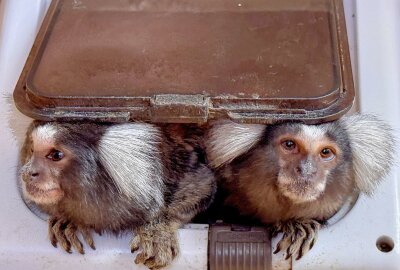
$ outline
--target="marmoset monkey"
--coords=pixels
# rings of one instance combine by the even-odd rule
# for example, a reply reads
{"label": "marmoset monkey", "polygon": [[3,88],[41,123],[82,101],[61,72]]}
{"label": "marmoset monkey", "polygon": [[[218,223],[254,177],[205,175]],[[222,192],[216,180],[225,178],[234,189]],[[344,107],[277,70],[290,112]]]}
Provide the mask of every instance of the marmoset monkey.
{"label": "marmoset monkey", "polygon": [[22,167],[20,171],[23,195],[27,200],[32,202],[49,215],[49,236],[51,243],[56,247],[58,242],[67,252],[71,252],[71,246],[80,253],[85,253],[82,244],[78,237],[78,231],[90,247],[94,248],[91,231],[119,233],[124,230],[132,230],[135,235],[131,244],[132,251],[142,248],[141,253],[137,255],[135,262],[144,264],[152,269],[157,269],[168,264],[178,255],[179,249],[176,233],[178,228],[183,224],[190,221],[195,215],[209,206],[216,190],[216,185],[213,173],[205,164],[202,141],[202,130],[196,126],[168,125],[159,126],[142,123],[110,124],[45,122],[34,121],[29,128],[21,154]]}
{"label": "marmoset monkey", "polygon": [[211,165],[218,170],[220,184],[228,195],[224,203],[238,209],[241,214],[257,218],[266,224],[272,224],[275,233],[284,233],[275,251],[286,250],[286,258],[292,257],[301,258],[313,245],[317,237],[317,233],[324,221],[334,215],[354,192],[361,192],[371,194],[392,165],[394,157],[394,138],[390,127],[372,115],[353,115],[336,121],[317,125],[307,125],[299,123],[283,123],[269,126],[255,124],[243,125],[227,121],[216,121],[209,129],[206,140],[206,151]]}

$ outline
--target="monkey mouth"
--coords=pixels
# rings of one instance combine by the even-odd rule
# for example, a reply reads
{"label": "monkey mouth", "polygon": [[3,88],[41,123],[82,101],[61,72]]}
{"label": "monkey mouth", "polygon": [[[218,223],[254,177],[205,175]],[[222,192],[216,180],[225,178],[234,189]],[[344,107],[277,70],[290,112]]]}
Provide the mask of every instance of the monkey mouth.
{"label": "monkey mouth", "polygon": [[25,188],[25,192],[24,192],[26,197],[36,203],[41,204],[53,204],[57,202],[61,199],[63,195],[63,191],[58,187],[41,188],[35,185],[26,185]]}
{"label": "monkey mouth", "polygon": [[278,184],[278,187],[282,194],[293,202],[296,203],[301,203],[314,201],[320,197],[322,195],[323,191],[319,186],[320,185],[315,185],[311,183],[307,183],[294,181],[293,182],[284,184],[282,183]]}
{"label": "monkey mouth", "polygon": [[325,190],[326,182],[322,180],[316,179],[311,180],[313,181],[305,180],[301,179],[289,174],[284,174],[282,173],[278,175],[277,183],[276,183],[279,190],[284,196],[294,203],[302,203],[311,202],[316,200],[321,197]]}

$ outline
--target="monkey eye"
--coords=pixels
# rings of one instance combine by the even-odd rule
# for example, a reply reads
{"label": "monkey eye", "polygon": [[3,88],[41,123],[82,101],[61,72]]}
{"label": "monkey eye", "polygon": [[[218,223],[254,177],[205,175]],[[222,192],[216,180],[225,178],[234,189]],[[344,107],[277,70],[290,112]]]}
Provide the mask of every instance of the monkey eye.
{"label": "monkey eye", "polygon": [[292,151],[296,149],[297,147],[296,143],[292,140],[286,140],[281,143],[281,144],[285,150]]}
{"label": "monkey eye", "polygon": [[62,151],[55,150],[53,150],[45,157],[53,161],[59,161],[64,158],[64,153],[60,152]]}
{"label": "monkey eye", "polygon": [[325,161],[329,161],[332,160],[336,156],[333,150],[329,148],[325,148],[321,150],[320,155]]}

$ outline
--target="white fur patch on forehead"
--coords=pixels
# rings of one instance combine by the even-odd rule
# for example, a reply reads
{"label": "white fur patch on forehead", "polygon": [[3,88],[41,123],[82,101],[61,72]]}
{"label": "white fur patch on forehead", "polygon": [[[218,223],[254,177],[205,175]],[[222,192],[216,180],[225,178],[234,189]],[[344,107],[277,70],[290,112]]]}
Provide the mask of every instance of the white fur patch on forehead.
{"label": "white fur patch on forehead", "polygon": [[57,131],[56,127],[49,123],[47,123],[47,124],[39,126],[34,129],[32,133],[32,138],[35,146],[36,145],[46,145],[53,144],[54,142],[55,135]]}
{"label": "white fur patch on forehead", "polygon": [[154,201],[160,206],[163,202],[163,173],[159,145],[161,141],[161,133],[158,127],[150,124],[140,123],[128,123],[126,124],[112,125],[106,131],[99,143],[99,152],[101,161],[119,189],[120,192],[127,195],[131,198],[136,198],[138,203],[145,209]]}
{"label": "white fur patch on forehead", "polygon": [[309,141],[316,141],[326,136],[326,132],[324,128],[321,127],[323,126],[309,125],[301,125],[301,129],[300,136],[305,137],[303,138]]}

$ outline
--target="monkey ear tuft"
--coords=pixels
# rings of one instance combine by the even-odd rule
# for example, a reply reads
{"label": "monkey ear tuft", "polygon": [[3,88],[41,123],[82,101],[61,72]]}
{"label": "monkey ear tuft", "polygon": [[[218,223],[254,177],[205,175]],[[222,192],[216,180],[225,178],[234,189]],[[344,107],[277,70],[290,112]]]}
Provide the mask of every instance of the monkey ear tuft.
{"label": "monkey ear tuft", "polygon": [[217,168],[227,164],[239,156],[247,152],[256,144],[260,141],[266,129],[266,125],[256,124],[240,124],[227,120],[221,120],[211,123],[206,135],[206,140],[205,140],[207,156],[211,167]]}
{"label": "monkey ear tuft", "polygon": [[367,114],[355,114],[355,115],[344,117],[340,120],[344,125],[348,133],[352,150],[353,162],[353,168],[355,176],[355,181],[358,189],[366,194],[371,195],[378,185],[384,176],[386,176],[394,162],[395,154],[395,140],[392,128],[382,120],[373,115]]}

